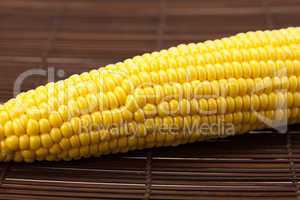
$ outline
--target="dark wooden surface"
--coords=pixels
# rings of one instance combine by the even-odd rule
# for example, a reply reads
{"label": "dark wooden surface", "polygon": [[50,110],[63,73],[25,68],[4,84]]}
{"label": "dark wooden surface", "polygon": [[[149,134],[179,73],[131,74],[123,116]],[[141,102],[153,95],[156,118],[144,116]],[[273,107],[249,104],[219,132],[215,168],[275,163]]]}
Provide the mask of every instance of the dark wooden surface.
{"label": "dark wooden surface", "polygon": [[[4,101],[12,97],[13,85],[17,76],[28,69],[40,68],[45,70],[49,68],[62,69],[66,71],[65,77],[125,59],[134,55],[169,47],[182,43],[194,42],[221,37],[250,30],[279,28],[300,25],[300,0],[211,0],[207,1],[197,0],[89,0],[0,0],[0,101]],[[163,148],[102,157],[98,159],[86,159],[74,162],[65,162],[24,164],[6,163],[0,164],[0,199],[6,200],[15,199],[29,200],[50,199],[178,199],[295,199],[299,198],[300,148],[300,128],[292,126],[286,135],[270,131],[263,131],[216,141],[197,143],[174,148]],[[45,77],[35,76],[25,81],[23,90],[30,89],[47,81]]]}

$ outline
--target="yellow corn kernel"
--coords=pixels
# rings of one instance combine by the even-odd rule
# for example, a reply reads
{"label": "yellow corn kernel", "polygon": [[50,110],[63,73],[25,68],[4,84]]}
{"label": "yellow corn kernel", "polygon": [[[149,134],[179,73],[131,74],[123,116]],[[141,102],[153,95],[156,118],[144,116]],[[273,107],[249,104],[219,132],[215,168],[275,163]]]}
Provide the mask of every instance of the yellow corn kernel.
{"label": "yellow corn kernel", "polygon": [[99,132],[95,131],[94,131],[90,133],[90,136],[91,144],[98,144],[100,141],[100,136]]}
{"label": "yellow corn kernel", "polygon": [[104,143],[100,143],[98,147],[100,152],[100,154],[106,155],[107,154],[111,152],[110,150],[109,143],[107,142],[102,142]]}
{"label": "yellow corn kernel", "polygon": [[67,138],[62,138],[62,139],[59,143],[60,148],[65,151],[70,149],[71,148],[71,144],[69,139]]}
{"label": "yellow corn kernel", "polygon": [[111,111],[112,119],[112,123],[115,125],[119,124],[123,122],[122,114],[120,110],[118,109],[114,109]]}
{"label": "yellow corn kernel", "polygon": [[39,148],[41,145],[41,141],[40,136],[36,135],[32,136],[30,136],[29,140],[30,138],[30,148],[31,150],[35,150]]}
{"label": "yellow corn kernel", "polygon": [[22,151],[23,150],[29,149],[29,136],[27,135],[23,135],[19,137],[19,147]]}
{"label": "yellow corn kernel", "polygon": [[48,154],[48,149],[44,148],[40,148],[36,150],[35,153],[37,157],[41,157],[41,159],[45,158]]}
{"label": "yellow corn kernel", "polygon": [[21,154],[26,162],[33,162],[35,158],[35,155],[33,151],[27,150],[23,150],[22,152],[21,150]]}
{"label": "yellow corn kernel", "polygon": [[142,109],[137,110],[134,114],[134,120],[137,122],[143,122],[145,119],[145,115]]}
{"label": "yellow corn kernel", "polygon": [[169,103],[165,102],[163,102],[159,104],[158,107],[158,115],[162,117],[165,116],[169,115],[170,112]]}
{"label": "yellow corn kernel", "polygon": [[111,111],[103,111],[102,116],[102,122],[104,127],[109,127],[112,123],[112,119],[113,121]]}
{"label": "yellow corn kernel", "polygon": [[27,113],[30,119],[37,120],[39,120],[41,117],[40,110],[38,108],[34,107],[32,108],[27,110]]}
{"label": "yellow corn kernel", "polygon": [[90,134],[88,133],[83,133],[79,134],[79,137],[81,146],[86,146],[90,144]]}
{"label": "yellow corn kernel", "polygon": [[115,88],[114,93],[115,94],[118,101],[118,104],[122,105],[126,100],[126,95],[127,95],[123,88],[119,86]]}
{"label": "yellow corn kernel", "polygon": [[49,117],[49,121],[52,127],[57,128],[58,128],[62,125],[63,121],[63,120],[58,112],[52,112]]}
{"label": "yellow corn kernel", "polygon": [[21,152],[15,152],[13,160],[15,161],[13,162],[22,162],[24,160],[22,155]]}
{"label": "yellow corn kernel", "polygon": [[50,153],[55,155],[59,154],[62,150],[59,144],[54,144],[50,149],[49,151]]}
{"label": "yellow corn kernel", "polygon": [[73,148],[77,148],[80,147],[80,140],[78,135],[74,135],[70,137],[70,141],[71,145]]}
{"label": "yellow corn kernel", "polygon": [[45,133],[47,134],[42,134],[41,137],[41,142],[43,146],[43,147],[48,148],[52,146],[53,145],[53,141],[50,135],[50,134]]}
{"label": "yellow corn kernel", "polygon": [[51,131],[51,127],[49,121],[46,119],[41,119],[39,122],[40,132],[43,133],[49,133]]}
{"label": "yellow corn kernel", "polygon": [[61,134],[62,132],[63,137],[70,138],[73,134],[72,124],[69,122],[67,122],[63,124],[60,129],[61,129]]}
{"label": "yellow corn kernel", "polygon": [[14,133],[14,129],[12,121],[8,121],[8,123],[7,121],[4,127],[4,131],[6,137],[7,135],[7,137],[13,135]]}
{"label": "yellow corn kernel", "polygon": [[61,129],[55,128],[53,128],[50,133],[50,135],[53,141],[58,143],[59,142],[60,142],[62,138],[62,134],[60,130]]}
{"label": "yellow corn kernel", "polygon": [[127,122],[132,120],[133,116],[132,112],[130,112],[127,108],[123,107],[121,109],[121,113],[124,120],[124,121],[128,121]]}
{"label": "yellow corn kernel", "polygon": [[147,118],[152,117],[154,117],[157,113],[157,109],[155,105],[151,104],[147,104],[143,109],[143,112]]}
{"label": "yellow corn kernel", "polygon": [[18,149],[19,145],[19,139],[16,135],[12,135],[12,136],[7,137],[5,141],[6,146],[12,151],[14,151]]}
{"label": "yellow corn kernel", "polygon": [[5,124],[8,120],[9,122],[9,116],[7,112],[5,111],[1,111],[0,114],[0,124]]}
{"label": "yellow corn kernel", "polygon": [[116,95],[112,92],[108,92],[107,94],[109,101],[109,105],[110,109],[113,109],[118,107],[119,105],[118,99],[117,99]]}
{"label": "yellow corn kernel", "polygon": [[13,121],[13,125],[14,133],[18,136],[24,135],[26,132],[20,120],[21,119],[17,119]]}
{"label": "yellow corn kernel", "polygon": [[99,131],[101,141],[107,141],[111,139],[111,136],[108,130],[104,129],[103,129]]}
{"label": "yellow corn kernel", "polygon": [[38,135],[40,130],[39,125],[39,123],[35,120],[30,119],[28,122],[27,127],[27,134],[34,136],[34,135]]}
{"label": "yellow corn kernel", "polygon": [[89,93],[86,97],[89,108],[89,110],[92,114],[92,112],[96,112],[97,111],[99,107],[98,103],[98,99],[96,95],[90,94]]}
{"label": "yellow corn kernel", "polygon": [[80,153],[79,148],[73,148],[69,150],[68,153],[69,157],[76,159],[80,157]]}

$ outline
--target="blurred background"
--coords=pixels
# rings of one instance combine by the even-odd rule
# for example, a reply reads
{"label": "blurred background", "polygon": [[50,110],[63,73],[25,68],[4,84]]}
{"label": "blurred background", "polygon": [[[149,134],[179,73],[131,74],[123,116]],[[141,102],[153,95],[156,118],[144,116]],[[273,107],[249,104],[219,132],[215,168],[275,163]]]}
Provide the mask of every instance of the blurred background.
{"label": "blurred background", "polygon": [[[140,54],[174,46],[181,43],[196,42],[213,39],[251,30],[270,29],[299,25],[300,7],[300,0],[220,0],[132,0],[88,0],[0,0],[0,7],[0,101],[6,100],[12,96],[13,82],[20,73],[32,68],[44,68],[53,67],[66,70],[65,77],[56,78],[65,78],[71,74],[86,71],[92,68],[97,68],[106,64],[113,63]],[[46,77],[34,76],[26,80],[22,89],[26,90],[46,82]]]}
{"label": "blurred background", "polygon": [[[78,73],[119,61],[140,54],[174,46],[183,43],[196,42],[223,37],[240,32],[262,29],[273,29],[300,25],[300,0],[93,0],[0,0],[0,103],[12,97],[14,81],[22,72],[35,68],[46,70],[52,68],[65,71],[65,75],[55,79],[65,78],[74,73]],[[64,199],[68,200],[95,199],[214,199],[264,199],[299,199],[300,145],[300,136],[299,127],[290,127],[288,134],[283,135],[269,131],[260,132],[212,142],[199,143],[172,148],[153,149],[103,157],[99,159],[88,159],[71,162],[23,164],[0,163],[0,199],[7,200],[13,199],[32,200],[46,199],[51,200]],[[32,76],[24,82],[22,89],[26,90],[47,82],[47,76]]]}

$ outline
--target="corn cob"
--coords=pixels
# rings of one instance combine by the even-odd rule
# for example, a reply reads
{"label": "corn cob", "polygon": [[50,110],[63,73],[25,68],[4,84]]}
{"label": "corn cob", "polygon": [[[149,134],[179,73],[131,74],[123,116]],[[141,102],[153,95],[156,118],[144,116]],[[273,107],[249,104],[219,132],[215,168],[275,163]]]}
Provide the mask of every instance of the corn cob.
{"label": "corn cob", "polygon": [[[63,81],[48,84],[21,94],[0,106],[0,161],[30,162],[45,160],[51,161],[79,159],[83,157],[98,156],[111,153],[126,152],[131,150],[163,146],[169,146],[245,133],[251,130],[280,125],[285,119],[290,123],[300,122],[300,28],[288,28],[280,30],[249,32],[218,40],[182,45],[165,50],[146,54],[79,75],[74,75]],[[222,130],[214,125],[224,126]]]}

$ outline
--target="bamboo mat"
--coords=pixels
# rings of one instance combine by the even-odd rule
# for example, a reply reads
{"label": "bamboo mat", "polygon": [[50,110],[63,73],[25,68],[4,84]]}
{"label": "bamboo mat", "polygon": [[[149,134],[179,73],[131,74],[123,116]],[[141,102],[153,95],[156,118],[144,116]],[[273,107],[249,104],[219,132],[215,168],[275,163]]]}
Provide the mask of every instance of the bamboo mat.
{"label": "bamboo mat", "polygon": [[[0,101],[4,101],[13,96],[12,90],[15,80],[21,72],[34,68],[64,70],[66,75],[57,79],[65,78],[71,74],[86,71],[139,54],[173,46],[178,44],[212,39],[250,30],[269,29],[300,25],[300,0],[211,0],[207,1],[197,0],[92,0],[88,1],[80,0],[0,0]],[[0,163],[0,199],[6,200],[15,199],[29,200],[84,199],[176,199],[180,200],[197,199],[299,199],[300,147],[300,126],[290,126],[287,134],[280,134],[270,130],[252,132],[248,134],[216,141],[204,142],[176,147],[139,151],[71,162],[42,162],[31,164]],[[26,90],[47,82],[47,77],[32,76],[24,82],[22,89]]]}

